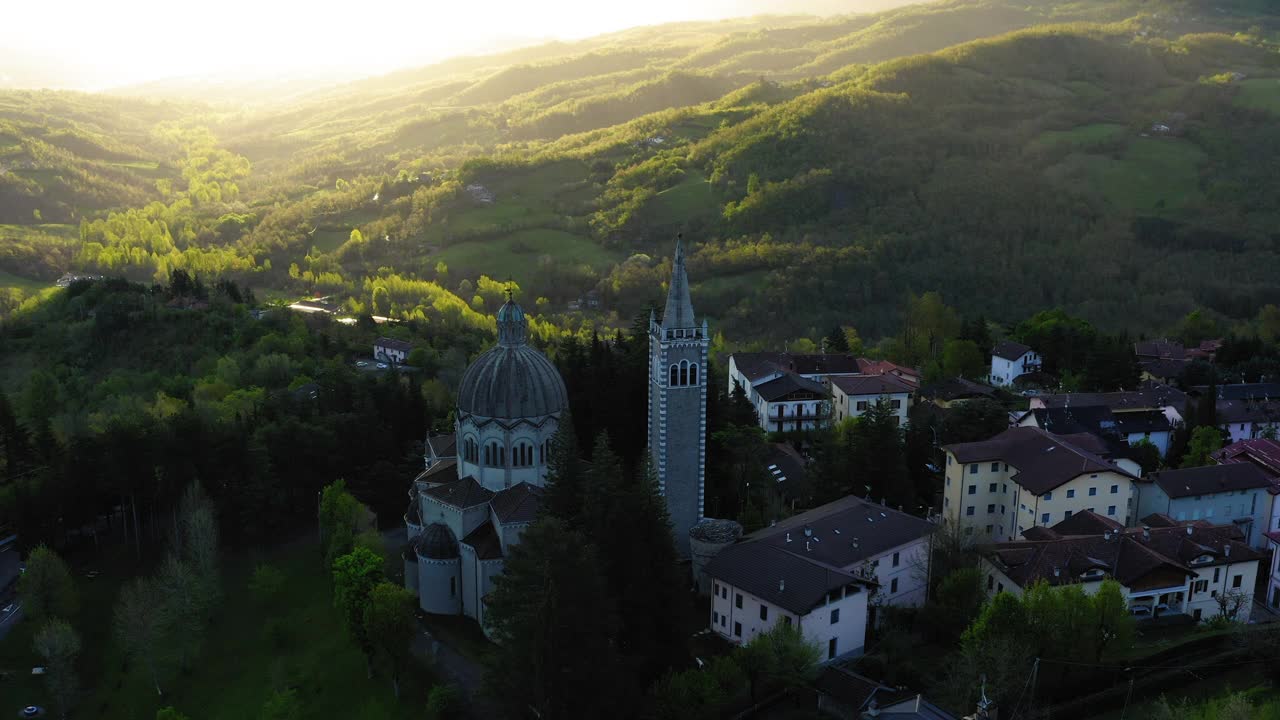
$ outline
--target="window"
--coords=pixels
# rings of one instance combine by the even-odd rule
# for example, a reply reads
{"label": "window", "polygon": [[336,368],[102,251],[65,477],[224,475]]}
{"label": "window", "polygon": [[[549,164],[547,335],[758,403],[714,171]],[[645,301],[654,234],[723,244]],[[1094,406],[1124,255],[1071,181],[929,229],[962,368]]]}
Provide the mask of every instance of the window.
{"label": "window", "polygon": [[949,508],[949,497],[944,497],[944,506],[945,508]]}
{"label": "window", "polygon": [[674,364],[670,366],[669,377],[669,386],[678,386],[679,374],[679,369],[678,365]]}
{"label": "window", "polygon": [[1073,515],[1073,511],[1069,510],[1064,512],[1064,519],[1069,518]]}
{"label": "window", "polygon": [[689,370],[689,383],[692,387],[698,385],[698,372],[699,366],[695,363],[690,365]]}
{"label": "window", "polygon": [[1110,489],[1111,494],[1118,494],[1118,490],[1119,486],[1117,485],[1112,485]]}
{"label": "window", "polygon": [[898,580],[899,579],[895,578],[891,580],[890,589],[890,593],[893,594],[898,591]]}
{"label": "window", "polygon": [[898,567],[900,563],[900,552],[895,552],[892,557],[892,567]]}
{"label": "window", "polygon": [[839,616],[840,612],[839,607],[830,611],[830,624],[837,624],[839,621]]}
{"label": "window", "polygon": [[1097,494],[1097,488],[1095,487],[1090,487],[1088,492],[1089,496],[1096,496]]}
{"label": "window", "polygon": [[464,442],[464,460],[470,462],[475,463],[479,463],[479,446],[474,438],[468,437]]}
{"label": "window", "polygon": [[720,587],[717,581],[713,585],[713,596],[719,596],[720,592]]}
{"label": "window", "polygon": [[1198,592],[1205,592],[1208,588],[1208,580],[1200,580],[1196,581],[1193,587],[1193,591]]}
{"label": "window", "polygon": [[985,533],[988,535],[992,535],[993,531],[993,525],[987,525],[985,528]]}
{"label": "window", "polygon": [[901,400],[894,399],[890,401],[890,407],[896,410],[901,408]]}
{"label": "window", "polygon": [[973,463],[975,464],[971,464],[969,470],[970,474],[977,474],[978,472],[978,463]]}
{"label": "window", "polygon": [[1224,506],[1224,517],[1232,517],[1232,506],[1228,504]]}
{"label": "window", "polygon": [[721,586],[721,595],[723,599],[727,599],[728,595],[728,590],[726,586]]}
{"label": "window", "polygon": [[725,627],[727,624],[727,615],[721,615],[720,620],[721,627]]}
{"label": "window", "polygon": [[[991,471],[994,472],[998,472],[999,470],[1000,463],[998,462],[995,462],[991,463]],[[994,484],[993,486],[993,491],[994,489]]]}
{"label": "window", "polygon": [[997,593],[999,593],[1004,592],[1003,585],[1002,583],[998,583],[997,586]]}
{"label": "window", "polygon": [[765,621],[768,619],[768,606],[761,604],[760,609],[760,620]]}
{"label": "window", "polygon": [[968,506],[966,509],[966,516],[973,516],[975,513],[975,506]]}
{"label": "window", "polygon": [[529,467],[533,465],[533,459],[534,453],[532,445],[525,443],[519,443],[513,448],[512,457],[512,467]]}
{"label": "window", "polygon": [[1215,568],[1214,571],[1213,582],[1215,583],[1219,582],[1220,578],[1220,572],[1221,568]]}
{"label": "window", "polygon": [[989,486],[989,492],[994,493],[997,491],[997,483],[991,483]]}
{"label": "window", "polygon": [[743,608],[743,598],[742,594],[738,593],[735,596],[735,604],[736,608],[741,609]]}
{"label": "window", "polygon": [[792,622],[791,616],[787,615],[783,615],[783,621],[785,625],[789,626],[793,623]]}
{"label": "window", "polygon": [[1000,508],[1000,512],[1002,515],[1006,513],[1006,506],[1001,504]]}
{"label": "window", "polygon": [[719,615],[717,611],[713,610],[713,614],[712,612],[713,618],[713,625],[718,625],[719,623]]}
{"label": "window", "polygon": [[868,410],[868,401],[856,401],[856,411],[861,412]]}
{"label": "window", "polygon": [[505,464],[505,449],[497,441],[491,441],[485,445],[484,452],[484,465],[491,467],[503,467]]}
{"label": "window", "polygon": [[1232,586],[1234,588],[1240,588],[1242,584],[1242,575],[1236,575],[1233,577]]}
{"label": "window", "polygon": [[1053,496],[1053,495],[1052,491],[1050,491],[1045,493],[1043,497],[1045,501],[1051,501]]}
{"label": "window", "polygon": [[1001,487],[1001,491],[1002,493],[1006,493],[1008,492],[1007,488],[1007,484],[1002,484]]}
{"label": "window", "polygon": [[994,585],[994,576],[989,574],[987,580],[987,590],[989,591],[993,589]]}
{"label": "window", "polygon": [[1075,497],[1075,490],[1073,489],[1068,489],[1066,492],[1066,496],[1069,500],[1070,499]]}
{"label": "window", "polygon": [[450,581],[450,596],[455,598],[456,594],[456,578],[451,576]]}
{"label": "window", "polygon": [[987,507],[987,513],[990,514],[994,514],[995,510],[995,504],[989,504]]}
{"label": "window", "polygon": [[1108,506],[1107,515],[1112,516],[1116,515],[1116,509],[1117,509],[1115,505],[1110,505],[1112,506]]}
{"label": "window", "polygon": [[1051,515],[1050,513],[1042,513],[1042,523],[1046,525],[1050,524],[1050,519]]}
{"label": "window", "polygon": [[946,463],[949,467],[952,463],[952,457],[949,453],[946,458]]}
{"label": "window", "polygon": [[742,632],[742,628],[740,622],[734,622],[734,635],[741,638]]}
{"label": "window", "polygon": [[972,495],[976,494],[976,490],[977,486],[975,485],[969,485],[968,488],[968,495]]}
{"label": "window", "polygon": [[832,637],[829,641],[828,646],[828,659],[832,659],[836,657],[837,647],[837,638]]}

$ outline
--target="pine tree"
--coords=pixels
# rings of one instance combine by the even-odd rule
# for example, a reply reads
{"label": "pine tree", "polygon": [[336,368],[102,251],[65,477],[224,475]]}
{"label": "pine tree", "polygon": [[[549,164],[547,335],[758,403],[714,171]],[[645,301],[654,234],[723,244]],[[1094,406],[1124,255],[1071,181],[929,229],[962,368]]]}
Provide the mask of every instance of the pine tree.
{"label": "pine tree", "polygon": [[545,490],[540,506],[544,512],[559,519],[570,527],[579,527],[582,513],[586,469],[580,457],[571,413],[567,411],[560,418],[558,429],[551,441]]}
{"label": "pine tree", "polygon": [[837,325],[830,332],[825,339],[825,350],[829,353],[848,353],[850,350],[847,338],[843,329]]}
{"label": "pine tree", "polygon": [[521,541],[511,551],[487,599],[486,622],[498,646],[487,660],[485,683],[492,697],[517,717],[533,712],[545,720],[612,716],[620,703],[616,691],[622,684],[624,674],[614,652],[615,625],[614,615],[595,546],[582,533],[569,529],[556,517],[542,515],[521,535]]}

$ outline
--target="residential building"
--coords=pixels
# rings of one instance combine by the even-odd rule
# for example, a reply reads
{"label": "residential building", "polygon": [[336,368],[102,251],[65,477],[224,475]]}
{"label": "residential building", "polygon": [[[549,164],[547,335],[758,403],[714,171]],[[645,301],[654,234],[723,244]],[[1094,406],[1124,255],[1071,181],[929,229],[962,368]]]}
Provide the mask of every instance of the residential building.
{"label": "residential building", "polygon": [[1010,386],[1020,376],[1032,373],[1039,372],[1042,363],[1039,355],[1031,347],[1012,341],[1005,340],[998,343],[992,350],[991,370],[989,380],[995,386]]}
{"label": "residential building", "polygon": [[1255,466],[1267,476],[1271,484],[1268,493],[1270,497],[1268,517],[1265,528],[1268,531],[1280,530],[1280,441],[1260,438],[1235,442],[1219,450],[1212,455],[1214,462],[1221,464],[1243,463]]}
{"label": "residential building", "polygon": [[892,410],[897,424],[905,426],[914,388],[892,374],[879,375],[835,376],[830,378],[832,392],[834,420],[839,422],[849,418],[859,417],[877,404],[885,404]]}
{"label": "residential building", "polygon": [[[1232,442],[1271,436],[1280,433],[1280,383],[1268,382],[1224,385],[1217,387],[1216,413],[1219,426],[1228,433]],[[1206,385],[1192,388],[1192,395],[1202,395],[1210,390]]]}
{"label": "residential building", "polygon": [[947,409],[959,404],[976,399],[994,399],[995,392],[991,387],[962,378],[957,377],[935,383],[920,389],[918,396],[929,401],[941,408]]}
{"label": "residential building", "polygon": [[1173,427],[1166,415],[1159,409],[1141,410],[1131,410],[1115,413],[1105,405],[1032,408],[1019,419],[1018,426],[1038,427],[1060,435],[1066,434],[1091,433],[1105,439],[1120,441],[1130,447],[1143,440],[1150,442],[1156,447],[1162,457],[1167,453],[1173,431]]}
{"label": "residential building", "polygon": [[1239,527],[1249,546],[1260,549],[1266,546],[1264,535],[1268,528],[1272,502],[1272,480],[1258,467],[1249,463],[1232,463],[1154,472],[1135,483],[1137,518],[1160,513],[1178,521],[1203,519],[1225,524],[1230,523]]}
{"label": "residential building", "polygon": [[409,355],[413,349],[413,344],[404,341],[385,337],[380,337],[375,341],[373,355],[376,360],[395,365],[402,365],[406,363]]}
{"label": "residential building", "polygon": [[1111,409],[1117,415],[1132,411],[1160,410],[1173,425],[1182,422],[1181,412],[1186,408],[1187,395],[1178,389],[1158,383],[1143,381],[1136,390],[1115,392],[1050,394],[1040,395],[1030,399],[1031,409],[1070,407],[1105,406]]}
{"label": "residential building", "polygon": [[1039,581],[1055,586],[1080,585],[1086,593],[1095,593],[1103,581],[1110,579],[1118,582],[1134,616],[1144,619],[1182,614],[1201,622],[1221,614],[1220,600],[1238,602],[1237,621],[1248,622],[1252,607],[1252,590],[1266,555],[1250,547],[1235,524],[1215,525],[1202,520],[1177,522],[1159,514],[1146,517],[1142,527],[1123,528],[1112,520],[1091,514],[1091,518],[1074,517],[1066,523],[1029,532],[1024,540],[999,543],[983,548],[981,565],[987,593],[1009,592],[1018,594]]}
{"label": "residential building", "polygon": [[1280,531],[1272,531],[1265,534],[1269,544],[1268,548],[1271,554],[1266,595],[1268,607],[1273,610],[1280,611]]}
{"label": "residential building", "polygon": [[689,531],[703,518],[704,500],[707,415],[707,370],[710,339],[706,318],[699,325],[695,320],[681,241],[677,241],[665,310],[660,323],[651,313],[649,326],[648,447],[660,492],[665,498],[678,549],[685,558],[689,556]]}
{"label": "residential building", "polygon": [[1090,436],[1058,436],[1036,427],[1012,428],[989,440],[945,446],[943,514],[947,521],[957,524],[965,534],[984,540],[1014,539],[1031,528],[1051,526],[1080,512],[1091,511],[1123,523],[1135,512],[1132,504],[1134,473],[1099,455],[1097,446],[1089,450]]}
{"label": "residential building", "polygon": [[751,395],[753,399],[757,416],[763,428],[768,432],[813,429],[826,426],[830,419],[831,407],[829,392],[823,384],[794,373],[787,373],[753,387]]}
{"label": "residential building", "polygon": [[710,622],[713,631],[735,644],[745,643],[780,622],[797,624],[809,640],[823,649],[826,658],[861,654],[872,609],[880,605],[918,606],[924,603],[928,582],[929,539],[936,524],[884,506],[851,496],[780,521],[720,550],[704,569],[714,583]]}
{"label": "residential building", "polygon": [[956,720],[954,716],[942,710],[928,701],[919,693],[903,688],[894,688],[866,677],[854,671],[843,662],[825,664],[814,683],[817,699],[817,710],[843,720],[862,720],[866,718],[883,718],[887,720]]}
{"label": "residential building", "polygon": [[1181,342],[1167,339],[1138,341],[1134,343],[1134,353],[1139,363],[1158,360],[1166,360],[1185,361],[1187,357],[1185,348]]}

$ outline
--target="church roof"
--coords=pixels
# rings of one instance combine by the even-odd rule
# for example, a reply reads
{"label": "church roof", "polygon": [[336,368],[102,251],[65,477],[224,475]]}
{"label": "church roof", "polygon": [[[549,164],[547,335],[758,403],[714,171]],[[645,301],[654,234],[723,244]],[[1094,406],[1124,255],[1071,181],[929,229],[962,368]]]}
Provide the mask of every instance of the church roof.
{"label": "church roof", "polygon": [[459,556],[457,541],[453,533],[446,525],[439,523],[432,523],[424,528],[423,532],[412,541],[413,546],[418,555],[429,559],[444,560],[456,558]]}
{"label": "church roof", "polygon": [[523,482],[499,492],[491,500],[491,507],[495,515],[501,523],[505,524],[531,522],[535,519],[543,492],[541,488]]}
{"label": "church roof", "polygon": [[464,509],[488,503],[494,496],[493,492],[481,486],[477,481],[469,477],[454,482],[426,489],[423,494],[447,505],[460,509]]}
{"label": "church roof", "polygon": [[450,458],[442,461],[423,471],[415,478],[415,482],[423,482],[434,485],[452,484],[458,480],[457,467],[457,458]]}
{"label": "church roof", "polygon": [[696,328],[685,264],[682,241],[678,238],[674,255],[672,276],[669,286],[668,295],[661,327],[665,329]]}
{"label": "church roof", "polygon": [[460,412],[486,418],[514,419],[543,417],[563,411],[568,406],[567,391],[560,373],[546,356],[527,344],[527,320],[522,309],[511,299],[499,311],[497,318],[499,340],[497,345],[484,353],[466,369],[458,394],[458,408]]}
{"label": "church roof", "polygon": [[499,559],[503,557],[501,542],[491,523],[485,521],[467,535],[462,542],[474,550],[477,558],[481,560]]}

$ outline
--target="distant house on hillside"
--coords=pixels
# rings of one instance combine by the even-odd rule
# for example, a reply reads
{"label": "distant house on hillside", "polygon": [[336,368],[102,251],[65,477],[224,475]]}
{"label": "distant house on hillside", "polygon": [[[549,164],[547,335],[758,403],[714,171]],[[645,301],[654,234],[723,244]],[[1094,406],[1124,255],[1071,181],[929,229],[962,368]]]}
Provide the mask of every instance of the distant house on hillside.
{"label": "distant house on hillside", "polygon": [[996,386],[1004,387],[1012,385],[1017,378],[1023,375],[1039,372],[1042,364],[1040,356],[1030,347],[1013,341],[1006,340],[999,343],[992,350],[991,370],[989,378],[991,383]]}
{"label": "distant house on hillside", "polygon": [[412,344],[404,341],[385,337],[379,337],[374,345],[373,355],[377,360],[398,365],[405,364],[409,355],[414,349]]}
{"label": "distant house on hillside", "polygon": [[335,304],[327,302],[323,299],[316,299],[314,300],[301,300],[289,305],[289,309],[298,312],[309,314],[323,314],[334,315],[341,311],[341,307]]}

